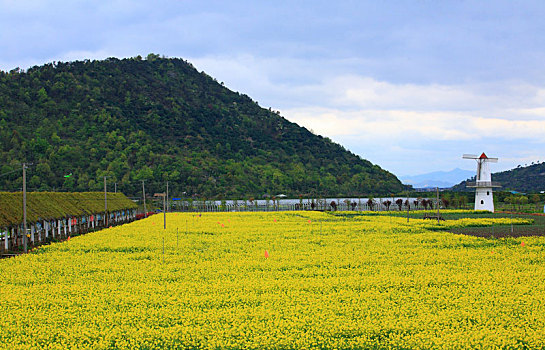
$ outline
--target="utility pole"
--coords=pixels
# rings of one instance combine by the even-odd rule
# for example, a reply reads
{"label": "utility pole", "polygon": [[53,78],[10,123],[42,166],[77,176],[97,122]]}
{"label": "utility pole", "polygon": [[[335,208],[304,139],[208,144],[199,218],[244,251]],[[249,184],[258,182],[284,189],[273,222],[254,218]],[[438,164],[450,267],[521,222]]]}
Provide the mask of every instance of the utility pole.
{"label": "utility pole", "polygon": [[437,186],[436,188],[436,193],[437,209],[437,219],[439,225],[440,222],[440,217],[439,200],[439,190]]}
{"label": "utility pole", "polygon": [[169,194],[169,184],[167,179],[166,184],[166,196],[167,206],[167,210],[170,211]]}
{"label": "utility pole", "polygon": [[142,180],[143,194],[144,207],[145,217],[147,217],[146,199],[145,189],[144,180]]}
{"label": "utility pole", "polygon": [[105,220],[104,218],[105,227],[109,226],[108,225],[108,215],[107,198],[107,176],[104,176],[104,190],[105,208]]}
{"label": "utility pole", "polygon": [[407,207],[407,223],[409,223],[409,214],[410,210],[409,195],[409,191],[407,191],[407,197],[406,201]]}
{"label": "utility pole", "polygon": [[[27,220],[26,199],[26,164],[24,163],[22,164],[23,170],[23,222],[23,232],[24,230],[23,238],[24,252],[26,253],[28,252],[27,233]],[[6,238],[7,240],[7,235]]]}
{"label": "utility pole", "polygon": [[154,197],[162,197],[163,199],[163,205],[164,223],[164,229],[166,229],[166,193],[156,193],[155,192]]}
{"label": "utility pole", "polygon": [[114,185],[114,193],[117,193],[117,182],[115,182]]}

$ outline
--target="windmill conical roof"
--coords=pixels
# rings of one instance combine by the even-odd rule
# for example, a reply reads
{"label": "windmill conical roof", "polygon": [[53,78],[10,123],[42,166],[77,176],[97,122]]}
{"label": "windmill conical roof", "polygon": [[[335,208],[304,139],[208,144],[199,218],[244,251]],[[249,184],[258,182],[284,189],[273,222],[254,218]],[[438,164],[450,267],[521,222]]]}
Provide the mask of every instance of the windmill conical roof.
{"label": "windmill conical roof", "polygon": [[488,158],[484,152],[483,152],[479,158],[480,159],[488,159]]}

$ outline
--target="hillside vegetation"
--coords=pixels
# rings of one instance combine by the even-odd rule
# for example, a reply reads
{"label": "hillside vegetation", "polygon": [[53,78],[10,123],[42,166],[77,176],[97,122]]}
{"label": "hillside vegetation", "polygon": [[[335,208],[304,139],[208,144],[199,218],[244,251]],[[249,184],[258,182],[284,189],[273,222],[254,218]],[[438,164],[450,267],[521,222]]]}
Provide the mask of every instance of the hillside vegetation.
{"label": "hillside vegetation", "polygon": [[[165,181],[169,181],[171,193],[213,198],[230,197],[258,197],[264,194],[311,195],[356,195],[396,193],[404,188],[396,177],[325,138],[314,134],[280,116],[278,112],[264,109],[246,95],[231,91],[204,73],[200,73],[189,63],[181,59],[169,59],[150,54],[145,60],[140,57],[119,60],[60,62],[33,67],[24,72],[18,69],[0,73],[0,174],[17,169],[23,161],[34,163],[28,171],[29,190],[95,191],[103,189],[103,177],[108,175],[109,191],[116,182],[118,190],[130,195],[138,195],[142,189],[142,180],[146,180],[147,192],[164,191]],[[21,189],[21,173],[0,177],[0,190],[12,191]]]}

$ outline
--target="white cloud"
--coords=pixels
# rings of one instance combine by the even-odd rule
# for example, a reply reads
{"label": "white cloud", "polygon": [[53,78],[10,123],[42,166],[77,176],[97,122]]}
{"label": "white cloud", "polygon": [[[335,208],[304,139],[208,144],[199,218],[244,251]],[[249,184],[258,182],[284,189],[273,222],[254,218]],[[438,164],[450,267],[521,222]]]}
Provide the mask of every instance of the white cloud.
{"label": "white cloud", "polygon": [[477,96],[467,89],[455,86],[450,86],[434,84],[428,85],[402,84],[395,84],[377,80],[367,77],[350,76],[348,77],[340,77],[331,82],[330,85],[335,86],[339,91],[339,97],[335,100],[336,104],[364,108],[376,108],[420,110],[425,110],[441,108],[458,109],[465,105],[481,105],[491,98],[487,96]]}
{"label": "white cloud", "polygon": [[320,134],[331,136],[355,136],[359,135],[363,138],[369,138],[375,140],[387,137],[394,137],[398,140],[408,140],[416,138],[425,138],[429,140],[445,140],[460,141],[475,140],[484,138],[521,139],[542,141],[545,134],[545,120],[509,120],[497,118],[486,118],[458,112],[440,111],[423,112],[415,111],[389,110],[369,110],[347,111],[339,109],[310,108],[289,109],[283,111],[287,118],[315,131]]}
{"label": "white cloud", "polygon": [[234,57],[208,57],[192,60],[196,65],[233,89],[249,95],[265,107],[272,107],[288,119],[344,145],[354,152],[397,173],[418,173],[417,168],[429,171],[468,166],[461,158],[461,154],[486,151],[503,159],[495,170],[505,169],[526,162],[525,158],[545,159],[545,100],[545,88],[518,81],[470,82],[455,85],[437,84],[396,83],[378,80],[364,75],[346,74],[341,71],[345,61],[310,62],[279,57],[262,58],[248,54]]}
{"label": "white cloud", "polygon": [[[303,108],[283,111],[287,118],[320,134],[329,136],[338,139],[344,136],[358,137],[365,140],[375,141],[389,139],[400,140],[431,135],[435,139],[450,139],[454,136],[450,130],[442,130],[441,125],[444,124],[444,119],[440,119],[433,115],[424,115],[420,113],[403,111],[365,110],[348,112],[338,109]],[[455,135],[459,138],[467,138],[467,135]]]}

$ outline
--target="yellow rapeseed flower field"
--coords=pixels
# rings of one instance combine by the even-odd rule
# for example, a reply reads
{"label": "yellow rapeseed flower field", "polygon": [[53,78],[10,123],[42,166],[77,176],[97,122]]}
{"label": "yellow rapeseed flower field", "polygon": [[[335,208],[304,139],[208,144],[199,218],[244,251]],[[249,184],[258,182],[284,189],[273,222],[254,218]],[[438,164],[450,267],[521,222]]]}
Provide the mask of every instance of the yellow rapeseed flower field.
{"label": "yellow rapeseed flower field", "polygon": [[167,229],[163,230],[162,215],[42,247],[27,255],[0,261],[0,347],[4,349],[256,349],[465,348],[543,348],[545,343],[545,237],[528,237],[521,239],[488,239],[457,235],[436,229],[473,225],[490,225],[503,219],[468,219],[448,221],[441,223],[383,215],[335,215],[317,212],[272,212],[268,213],[167,213]]}

